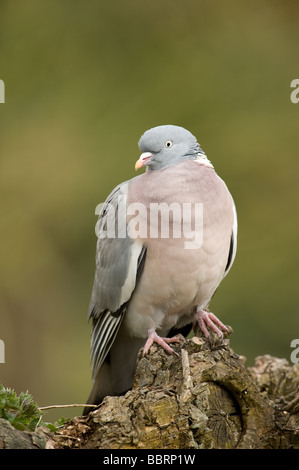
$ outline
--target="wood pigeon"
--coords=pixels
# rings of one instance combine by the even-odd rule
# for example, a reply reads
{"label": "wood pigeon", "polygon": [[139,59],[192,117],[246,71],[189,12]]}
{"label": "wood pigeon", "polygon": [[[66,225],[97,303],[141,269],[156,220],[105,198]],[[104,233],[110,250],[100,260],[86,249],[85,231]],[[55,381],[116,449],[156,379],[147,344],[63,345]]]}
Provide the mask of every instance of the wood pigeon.
{"label": "wood pigeon", "polygon": [[[91,356],[93,367],[93,386],[87,404],[99,404],[105,396],[123,394],[132,387],[136,368],[137,353],[141,347],[145,355],[153,343],[157,343],[169,353],[174,352],[169,343],[179,341],[175,334],[188,334],[194,324],[198,324],[207,338],[211,329],[221,337],[227,327],[213,314],[206,310],[215,291],[232,266],[236,254],[237,240],[237,219],[234,201],[224,181],[219,177],[194,136],[184,128],[173,125],[161,125],[146,131],[139,140],[139,147],[142,153],[134,168],[146,167],[146,172],[118,185],[107,198],[101,209],[97,225],[96,269],[88,316],[92,319]],[[86,406],[85,415],[90,410]]]}

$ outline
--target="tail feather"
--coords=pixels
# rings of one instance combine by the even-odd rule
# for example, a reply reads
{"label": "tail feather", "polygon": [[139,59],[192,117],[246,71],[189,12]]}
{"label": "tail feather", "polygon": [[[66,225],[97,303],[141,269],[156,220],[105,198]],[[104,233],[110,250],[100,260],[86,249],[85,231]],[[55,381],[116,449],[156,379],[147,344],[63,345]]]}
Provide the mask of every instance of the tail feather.
{"label": "tail feather", "polygon": [[[133,386],[136,369],[137,357],[139,349],[144,346],[145,340],[118,335],[115,340],[106,358],[94,379],[93,386],[87,401],[87,404],[100,404],[106,396],[116,396],[124,394]],[[85,407],[82,415],[86,415],[91,411],[90,407]]]}

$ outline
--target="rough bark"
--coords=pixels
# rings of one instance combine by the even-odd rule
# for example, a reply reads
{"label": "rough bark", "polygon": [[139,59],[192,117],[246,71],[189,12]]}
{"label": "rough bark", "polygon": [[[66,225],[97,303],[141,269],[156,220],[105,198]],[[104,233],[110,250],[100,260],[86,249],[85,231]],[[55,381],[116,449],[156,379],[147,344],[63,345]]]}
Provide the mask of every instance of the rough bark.
{"label": "rough bark", "polygon": [[173,346],[179,356],[166,354],[160,347],[154,347],[146,357],[139,356],[134,388],[121,397],[107,397],[98,409],[90,413],[88,417],[76,417],[54,433],[39,428],[35,433],[24,433],[15,430],[6,422],[0,421],[0,448],[88,448],[111,449],[196,449],[249,448],[253,449],[276,448],[299,448],[299,364],[291,365],[284,359],[280,359],[267,355],[256,358],[255,367],[245,368],[245,358],[235,354],[229,346],[229,340],[218,341],[213,337],[211,342],[202,337],[195,336],[187,341],[182,337],[181,343]]}

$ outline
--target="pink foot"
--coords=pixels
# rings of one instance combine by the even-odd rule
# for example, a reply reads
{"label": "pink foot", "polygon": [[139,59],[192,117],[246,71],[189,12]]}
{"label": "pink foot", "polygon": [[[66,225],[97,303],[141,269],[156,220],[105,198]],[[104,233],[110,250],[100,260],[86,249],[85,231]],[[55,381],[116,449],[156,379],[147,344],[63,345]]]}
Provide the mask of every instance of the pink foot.
{"label": "pink foot", "polygon": [[202,310],[197,310],[195,317],[198,322],[199,326],[206,337],[209,337],[210,333],[209,334],[208,328],[215,332],[218,336],[222,338],[223,334],[220,328],[224,331],[228,333],[228,329],[213,313]]}
{"label": "pink foot", "polygon": [[159,345],[166,351],[170,354],[178,354],[166,343],[176,342],[180,342],[180,341],[178,337],[174,337],[170,338],[161,337],[156,333],[154,329],[150,329],[148,332],[148,338],[143,349],[143,355],[146,355],[151,347],[153,343],[157,343]]}

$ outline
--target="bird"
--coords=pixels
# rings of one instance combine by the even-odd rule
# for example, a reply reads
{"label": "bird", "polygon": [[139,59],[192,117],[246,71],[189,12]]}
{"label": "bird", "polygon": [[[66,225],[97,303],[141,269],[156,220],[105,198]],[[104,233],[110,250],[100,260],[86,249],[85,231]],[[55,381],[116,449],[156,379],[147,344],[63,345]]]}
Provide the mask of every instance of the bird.
{"label": "bird", "polygon": [[[228,329],[208,308],[210,301],[219,285],[230,270],[236,256],[238,223],[235,202],[225,183],[217,174],[211,162],[192,133],[179,125],[159,125],[148,130],[142,135],[138,143],[141,154],[135,165],[135,169],[145,168],[146,171],[118,185],[110,194],[101,208],[97,224],[96,268],[88,315],[92,321],[91,344],[91,354],[93,387],[87,400],[88,405],[99,405],[106,396],[122,395],[132,388],[139,351],[142,347],[144,356],[155,342],[169,354],[175,353],[170,344],[179,342],[178,333],[188,334],[195,325],[201,329],[205,337],[209,338],[211,329],[221,338]],[[86,404],[83,414],[87,414],[90,410]]]}

